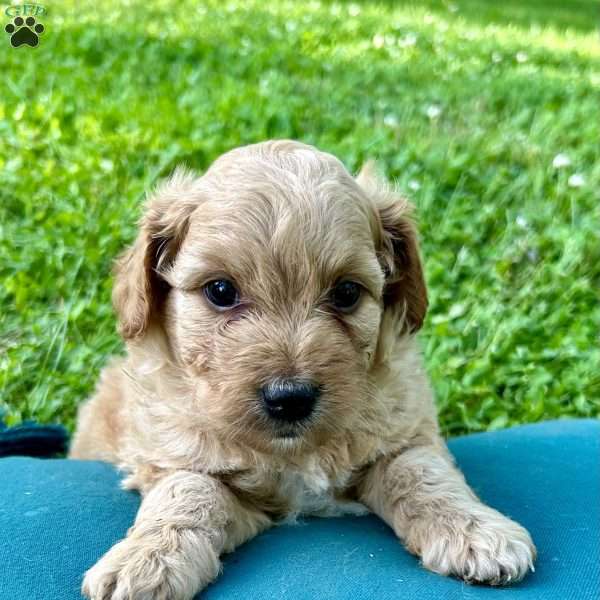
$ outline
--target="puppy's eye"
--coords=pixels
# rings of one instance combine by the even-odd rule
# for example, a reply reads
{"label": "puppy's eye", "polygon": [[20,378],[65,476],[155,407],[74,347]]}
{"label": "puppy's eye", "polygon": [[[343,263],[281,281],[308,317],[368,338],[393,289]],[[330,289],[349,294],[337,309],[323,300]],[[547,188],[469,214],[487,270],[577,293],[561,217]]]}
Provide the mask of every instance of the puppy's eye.
{"label": "puppy's eye", "polygon": [[344,281],[337,284],[333,289],[330,296],[331,301],[334,307],[343,312],[349,312],[356,307],[361,297],[362,289],[358,283],[350,281]]}
{"label": "puppy's eye", "polygon": [[230,308],[239,304],[239,293],[231,281],[224,279],[220,279],[211,281],[204,286],[204,293],[209,302],[218,308]]}

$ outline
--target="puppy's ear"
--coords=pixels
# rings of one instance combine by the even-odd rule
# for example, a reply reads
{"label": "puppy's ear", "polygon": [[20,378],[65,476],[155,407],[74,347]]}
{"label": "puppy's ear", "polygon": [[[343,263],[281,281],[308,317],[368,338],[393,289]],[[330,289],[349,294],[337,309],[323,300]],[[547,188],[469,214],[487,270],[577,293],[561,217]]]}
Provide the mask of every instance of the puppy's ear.
{"label": "puppy's ear", "polygon": [[169,289],[167,282],[161,276],[172,263],[186,234],[190,215],[198,205],[198,198],[193,192],[193,184],[196,179],[193,173],[178,168],[169,180],[160,185],[152,195],[148,198],[140,224],[137,238],[131,247],[124,252],[116,262],[115,269],[115,281],[113,289],[113,302],[119,321],[119,331],[125,339],[133,339],[142,335],[159,309]]}
{"label": "puppy's ear", "polygon": [[378,215],[381,228],[379,243],[380,258],[386,277],[383,300],[385,308],[397,311],[402,321],[402,330],[409,332],[414,332],[421,328],[426,314],[428,303],[426,286],[419,253],[417,231],[411,216],[413,208],[408,201],[393,190],[385,180],[378,175],[376,165],[370,160],[363,167],[357,177],[357,182],[372,200]]}

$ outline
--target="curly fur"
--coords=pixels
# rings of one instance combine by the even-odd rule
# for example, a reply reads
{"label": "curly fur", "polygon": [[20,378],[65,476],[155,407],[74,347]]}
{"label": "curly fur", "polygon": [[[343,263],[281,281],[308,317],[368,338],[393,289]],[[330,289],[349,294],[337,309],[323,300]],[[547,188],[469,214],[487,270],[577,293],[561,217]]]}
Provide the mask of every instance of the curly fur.
{"label": "curly fur", "polygon": [[[294,141],[274,141],[236,149],[220,157],[202,177],[180,169],[149,197],[136,241],[117,263],[113,298],[128,355],[107,366],[94,397],[82,406],[71,453],[74,458],[111,460],[128,474],[124,485],[142,491],[143,501],[134,526],[84,577],[83,592],[91,599],[189,599],[219,574],[219,556],[268,527],[302,513],[329,515],[372,510],[392,526],[400,539],[431,570],[478,582],[501,584],[521,579],[533,563],[536,551],[525,529],[480,502],[457,471],[439,434],[433,399],[414,336],[426,316],[427,296],[410,205],[378,177],[370,164],[354,179],[335,157]],[[256,389],[274,377],[301,376],[319,382],[322,393],[313,416],[290,435],[283,435],[261,408]],[[201,292],[203,285],[220,276],[233,280],[241,293],[242,305],[227,312],[214,311]],[[330,288],[341,278],[359,281],[364,291],[357,309],[348,315],[334,312],[328,304]]]}

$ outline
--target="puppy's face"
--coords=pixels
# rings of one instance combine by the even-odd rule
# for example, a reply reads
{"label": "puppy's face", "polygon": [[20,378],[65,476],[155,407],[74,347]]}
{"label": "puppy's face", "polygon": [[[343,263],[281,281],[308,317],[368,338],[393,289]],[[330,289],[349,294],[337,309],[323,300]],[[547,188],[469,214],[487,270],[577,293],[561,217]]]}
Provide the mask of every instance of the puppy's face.
{"label": "puppy's face", "polygon": [[[201,179],[179,173],[156,194],[147,211],[139,239],[120,264],[114,296],[125,337],[141,337],[151,323],[159,325],[168,338],[173,358],[199,384],[198,410],[204,412],[215,430],[260,449],[317,446],[330,436],[352,428],[369,407],[373,392],[370,374],[380,354],[380,330],[384,313],[391,312],[404,331],[418,327],[425,311],[424,286],[410,224],[404,219],[405,203],[384,193],[383,206],[377,205],[376,186],[355,181],[334,157],[294,142],[271,142],[234,150],[220,158]],[[421,295],[422,308],[414,306],[414,295]],[[401,219],[386,230],[385,219]]]}

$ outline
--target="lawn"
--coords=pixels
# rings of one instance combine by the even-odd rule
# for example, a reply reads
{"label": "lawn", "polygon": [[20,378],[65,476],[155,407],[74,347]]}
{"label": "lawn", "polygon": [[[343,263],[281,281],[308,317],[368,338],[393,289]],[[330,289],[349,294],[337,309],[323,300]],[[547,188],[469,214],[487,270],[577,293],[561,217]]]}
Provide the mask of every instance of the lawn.
{"label": "lawn", "polygon": [[435,388],[444,432],[450,435],[563,416],[600,415],[600,44],[595,28],[598,18],[597,0],[465,0],[413,2],[267,2],[251,0],[130,2],[52,2],[42,20],[46,28],[38,48],[12,48],[2,30],[0,59],[0,410],[11,424],[27,418],[73,425],[76,407],[90,392],[109,355],[122,351],[110,303],[111,261],[132,238],[144,191],[182,162],[202,171],[218,155],[231,147],[274,137],[295,137],[337,154],[352,171],[373,156],[417,206],[432,305],[420,340]]}

